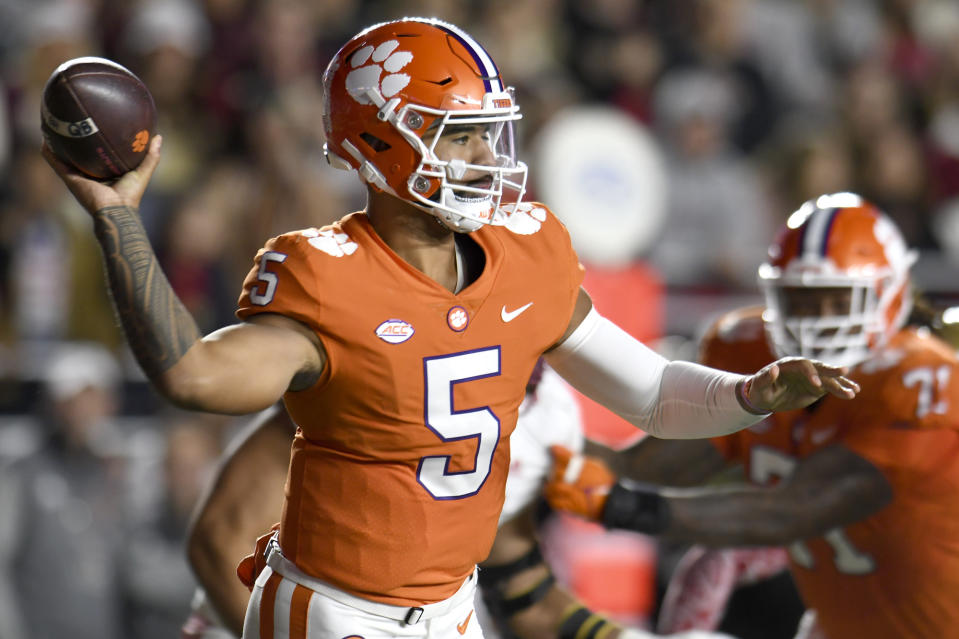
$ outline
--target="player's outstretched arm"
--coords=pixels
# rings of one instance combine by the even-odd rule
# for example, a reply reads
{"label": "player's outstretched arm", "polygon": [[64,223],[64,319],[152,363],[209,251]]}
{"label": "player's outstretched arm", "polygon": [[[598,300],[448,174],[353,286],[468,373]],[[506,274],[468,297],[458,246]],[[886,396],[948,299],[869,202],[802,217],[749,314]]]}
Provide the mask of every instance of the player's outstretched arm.
{"label": "player's outstretched arm", "polygon": [[42,154],[79,202],[93,216],[95,233],[102,250],[112,300],[134,355],[148,377],[162,394],[180,407],[242,415],[271,406],[289,387],[305,386],[319,375],[324,365],[324,352],[313,334],[297,322],[272,315],[227,328],[203,338],[192,316],[175,294],[161,268],[141,222],[137,208],[159,160],[162,137],[156,135],[141,166],[109,185],[88,178],[59,161],[44,143]]}
{"label": "player's outstretched arm", "polygon": [[846,378],[845,370],[802,358],[782,359],[751,376],[738,375],[688,362],[667,360],[595,312],[585,291],[581,290],[573,316],[565,335],[545,355],[549,364],[575,388],[645,431],[662,438],[698,438],[725,435],[753,424],[768,412],[794,409],[806,406],[828,393],[847,399],[854,397],[858,391],[856,383]]}
{"label": "player's outstretched arm", "polygon": [[860,521],[885,507],[893,498],[892,487],[881,471],[870,462],[841,444],[832,444],[801,460],[791,475],[774,486],[764,487],[713,488],[669,490],[664,493],[668,501],[670,523],[665,534],[679,542],[694,542],[711,547],[724,547],[734,545],[761,546],[776,546],[823,535],[832,529]]}
{"label": "player's outstretched arm", "polygon": [[294,431],[293,424],[281,406],[261,414],[228,450],[207,492],[197,504],[188,533],[187,556],[199,584],[205,591],[210,603],[227,629],[240,637],[250,592],[236,577],[237,565],[249,551],[257,537],[280,519],[283,491],[288,463],[290,444]]}
{"label": "player's outstretched arm", "polygon": [[716,486],[687,489],[666,488],[617,479],[600,460],[576,455],[561,447],[553,447],[554,472],[544,492],[552,506],[601,522],[608,527],[661,535],[677,542],[694,543],[712,547],[741,546],[777,546],[821,535],[833,528],[848,525],[871,515],[889,503],[893,496],[889,481],[873,464],[839,443],[817,451],[799,463],[792,475],[774,486]]}
{"label": "player's outstretched arm", "polygon": [[587,439],[584,448],[586,454],[601,459],[619,476],[625,476],[635,480],[678,487],[699,486],[723,472],[728,472],[734,468],[742,470],[741,465],[729,463],[710,439],[662,439],[655,437],[643,437],[639,442],[625,449],[615,450]]}

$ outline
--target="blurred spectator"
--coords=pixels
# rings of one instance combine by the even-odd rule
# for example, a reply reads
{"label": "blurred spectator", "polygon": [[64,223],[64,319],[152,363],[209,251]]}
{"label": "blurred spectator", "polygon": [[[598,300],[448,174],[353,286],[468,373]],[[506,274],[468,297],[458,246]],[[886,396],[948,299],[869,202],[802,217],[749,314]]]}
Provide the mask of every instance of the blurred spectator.
{"label": "blurred spectator", "polygon": [[[872,0],[805,0],[800,3],[793,3],[785,0],[779,3],[786,10],[783,5],[803,5],[804,11],[808,16],[812,33],[809,37],[807,47],[813,51],[807,51],[799,55],[815,55],[832,70],[844,68],[851,61],[863,59],[874,53],[881,37],[881,14],[883,2]],[[802,20],[796,20],[801,24]]]}
{"label": "blurred spectator", "polygon": [[833,81],[826,66],[829,52],[816,47],[816,38],[822,36],[807,3],[781,0],[749,1],[741,14],[743,49],[748,49],[750,56],[775,95],[777,108],[784,112],[801,112],[824,113],[831,105]]}
{"label": "blurred spectator", "polygon": [[937,241],[943,250],[944,256],[952,266],[959,265],[959,198],[953,198],[942,203],[935,213],[933,220],[933,228],[936,235]]}
{"label": "blurred spectator", "polygon": [[936,61],[936,53],[923,38],[923,34],[917,31],[918,8],[928,2],[916,2],[912,0],[888,0],[881,3],[882,30],[880,46],[876,52],[886,67],[909,91],[902,95],[911,101],[920,96],[935,73]]}
{"label": "blurred spectator", "polygon": [[251,197],[256,197],[247,181],[231,179],[226,168],[205,176],[195,187],[184,195],[167,218],[158,247],[161,263],[175,291],[203,330],[212,330],[232,322],[237,293],[235,283],[249,268],[245,263],[241,273],[233,262],[241,259],[230,251],[237,243],[234,237],[246,235],[242,215]]}
{"label": "blurred spectator", "polygon": [[929,158],[930,192],[935,201],[941,202],[959,195],[959,7],[955,3],[929,0],[917,7],[916,24],[917,32],[938,54],[936,75],[924,97],[928,114],[928,124],[925,135]]}
{"label": "blurred spectator", "polygon": [[[721,79],[733,101],[725,114],[728,144],[743,152],[750,152],[763,142],[773,130],[782,111],[781,103],[769,79],[763,73],[755,51],[748,38],[747,24],[754,0],[696,0],[690,4],[692,11],[674,3],[671,8],[678,23],[677,37],[672,46],[670,66],[677,70],[690,68],[710,73]],[[680,20],[676,14],[685,10],[689,15]]]}
{"label": "blurred spectator", "polygon": [[661,241],[653,248],[652,261],[662,272],[667,284],[674,286],[716,286],[751,287],[756,264],[762,260],[771,223],[757,173],[730,144],[730,119],[735,110],[735,93],[723,77],[706,71],[669,72],[658,84],[655,99],[656,124],[662,135],[667,153],[668,211]]}
{"label": "blurred spectator", "polygon": [[560,0],[529,0],[518,5],[510,0],[493,0],[485,4],[487,9],[478,16],[483,25],[476,36],[488,50],[493,51],[503,77],[508,78],[511,85],[523,87],[535,82],[535,78],[563,70],[559,64],[559,45],[558,35],[561,31],[558,19],[561,14]]}
{"label": "blurred spectator", "polygon": [[845,81],[841,104],[841,112],[843,119],[843,125],[859,155],[864,155],[864,149],[876,133],[906,120],[908,111],[901,88],[895,76],[885,67],[877,61],[869,59],[849,69],[844,75]]}
{"label": "blurred spectator", "polygon": [[[648,7],[651,3],[641,3],[618,0],[565,0],[565,40],[566,46],[562,61],[589,99],[605,101],[615,94],[621,82],[620,75],[628,70],[619,63],[614,52],[621,38],[629,38],[631,33],[638,33],[646,24]],[[644,59],[636,60],[638,67],[650,66]]]}
{"label": "blurred spectator", "polygon": [[870,194],[870,198],[895,221],[909,244],[921,249],[938,248],[929,226],[929,193],[921,143],[914,133],[903,125],[894,125],[875,131],[866,148],[862,164],[861,191]]}
{"label": "blurred spectator", "polygon": [[43,87],[53,71],[64,61],[80,56],[101,54],[99,36],[94,27],[92,7],[86,1],[48,0],[30,4],[30,9],[15,12],[18,18],[16,45],[8,54],[3,68],[11,95],[11,114],[17,142],[35,148],[40,139],[40,123],[39,100]]}
{"label": "blurred spectator", "polygon": [[92,239],[91,218],[71,201],[62,185],[51,180],[51,171],[33,147],[19,147],[10,177],[17,187],[10,198],[0,204],[0,299],[2,337],[21,358],[17,363],[20,374],[31,375],[50,344],[63,339],[92,340],[113,346],[120,342],[120,334],[106,293],[99,249]]}
{"label": "blurred spectator", "polygon": [[549,118],[562,108],[581,99],[580,90],[563,64],[564,29],[561,20],[563,3],[559,0],[529,0],[520,4],[506,0],[495,0],[483,4],[480,11],[474,11],[476,25],[471,32],[487,49],[496,61],[507,84],[515,88],[523,106],[523,117],[518,132],[521,152]]}
{"label": "blurred spectator", "polygon": [[155,238],[162,230],[166,216],[177,196],[192,185],[198,172],[208,163],[213,152],[221,147],[220,130],[206,113],[198,107],[197,84],[201,64],[209,43],[209,25],[199,6],[188,0],[153,0],[139,2],[133,5],[121,32],[119,53],[150,90],[156,104],[158,116],[157,129],[164,136],[164,159],[157,171],[155,181],[141,206],[141,215],[149,235]]}
{"label": "blurred spectator", "polygon": [[166,431],[160,477],[160,497],[152,511],[130,525],[125,566],[126,595],[128,600],[127,617],[129,621],[127,636],[139,639],[170,639],[177,637],[184,618],[188,615],[196,582],[186,560],[184,550],[187,525],[195,504],[206,485],[219,454],[218,426],[222,419],[215,416],[187,415],[180,418]]}
{"label": "blurred spectator", "polygon": [[[9,111],[8,96],[8,88],[3,78],[2,73],[0,73],[0,174],[6,174],[8,170],[8,166],[11,158],[13,142],[13,131],[11,115]],[[4,188],[0,182],[0,194]]]}
{"label": "blurred spectator", "polygon": [[255,3],[248,0],[205,0],[203,4],[210,28],[210,44],[202,62],[195,88],[203,111],[209,114],[211,123],[219,129],[224,146],[221,152],[230,152],[235,150],[233,145],[238,141],[244,113],[248,106],[244,76],[253,63],[253,39],[256,30],[254,16]]}
{"label": "blurred spectator", "polygon": [[[461,2],[450,2],[446,0],[406,0],[399,2],[392,0],[369,0],[359,3],[364,5],[364,13],[371,18],[373,22],[380,22],[397,19],[407,16],[418,16],[433,17],[459,25],[470,24],[474,18],[472,10],[475,6],[481,8],[484,3],[479,3],[474,0],[468,0]],[[345,42],[341,41],[337,43],[337,48]]]}
{"label": "blurred spectator", "polygon": [[90,242],[89,217],[70,202],[64,189],[49,179],[50,170],[36,153],[41,140],[39,100],[43,88],[52,71],[68,58],[101,53],[92,17],[93,4],[81,1],[54,0],[19,7],[8,14],[18,23],[14,45],[1,65],[9,95],[11,137],[13,144],[10,171],[2,176],[6,186],[0,206],[0,337],[18,357],[15,366],[21,375],[33,375],[50,342],[63,339],[95,340],[113,345],[119,342],[119,335],[105,294],[98,247]]}
{"label": "blurred spectator", "polygon": [[841,192],[853,184],[855,175],[851,152],[841,130],[825,122],[817,126],[798,126],[788,131],[783,131],[765,157],[764,173],[769,185],[769,192],[776,200],[770,204],[776,210],[787,212],[794,210],[798,205],[823,193]]}
{"label": "blurred spectator", "polygon": [[617,37],[612,50],[611,64],[616,71],[616,80],[610,99],[612,104],[631,114],[642,122],[649,123],[652,119],[652,101],[653,86],[661,70],[663,63],[663,53],[657,39],[646,29],[637,29],[628,31]]}
{"label": "blurred spectator", "polygon": [[119,366],[104,347],[88,344],[70,344],[57,351],[45,370],[41,415],[44,441],[36,452],[2,469],[0,504],[0,633],[5,639],[71,637],[78,639],[121,639],[122,631],[120,572],[122,565],[123,514],[118,505],[123,502],[122,438],[117,434],[114,421],[118,405]]}

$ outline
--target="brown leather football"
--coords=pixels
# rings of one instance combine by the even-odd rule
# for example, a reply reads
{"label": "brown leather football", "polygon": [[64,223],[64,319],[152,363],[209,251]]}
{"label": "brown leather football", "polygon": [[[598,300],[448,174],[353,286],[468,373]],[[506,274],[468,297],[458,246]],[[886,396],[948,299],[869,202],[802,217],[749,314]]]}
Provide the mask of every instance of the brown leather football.
{"label": "brown leather football", "polygon": [[137,167],[143,159],[156,129],[157,112],[152,96],[142,81],[126,68],[108,59],[96,57],[82,57],[65,62],[54,71],[45,85],[41,106],[42,130],[48,145],[61,160],[89,176],[101,180],[112,180]]}

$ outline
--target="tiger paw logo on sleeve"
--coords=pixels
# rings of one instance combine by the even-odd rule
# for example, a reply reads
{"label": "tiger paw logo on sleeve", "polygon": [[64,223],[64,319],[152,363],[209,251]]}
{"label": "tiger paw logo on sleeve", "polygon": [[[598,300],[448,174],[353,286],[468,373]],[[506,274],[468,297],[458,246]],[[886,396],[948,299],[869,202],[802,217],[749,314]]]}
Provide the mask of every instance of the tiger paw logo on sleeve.
{"label": "tiger paw logo on sleeve", "polygon": [[305,236],[309,237],[309,244],[325,253],[334,257],[342,257],[347,255],[351,255],[358,249],[358,245],[345,233],[339,232],[329,229],[317,230],[319,229],[309,229],[302,232]]}
{"label": "tiger paw logo on sleeve", "polygon": [[502,208],[507,215],[505,225],[511,232],[521,235],[531,235],[538,232],[547,218],[545,209],[526,202],[505,204]]}

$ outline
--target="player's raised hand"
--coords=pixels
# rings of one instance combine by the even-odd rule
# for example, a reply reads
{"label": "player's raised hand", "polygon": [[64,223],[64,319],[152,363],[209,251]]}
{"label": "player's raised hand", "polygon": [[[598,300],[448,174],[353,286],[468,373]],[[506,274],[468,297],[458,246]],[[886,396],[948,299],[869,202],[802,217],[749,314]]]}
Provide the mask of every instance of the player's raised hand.
{"label": "player's raised hand", "polygon": [[555,445],[550,448],[554,460],[553,470],[544,490],[547,500],[552,508],[573,513],[594,521],[601,521],[610,489],[618,479],[600,459],[573,453],[564,447]]}
{"label": "player's raised hand", "polygon": [[129,206],[137,209],[151,178],[159,162],[162,139],[161,135],[155,135],[151,141],[148,152],[138,167],[128,172],[112,183],[101,182],[90,178],[69,166],[57,158],[45,141],[40,152],[81,205],[92,214],[106,207],[117,206]]}
{"label": "player's raised hand", "polygon": [[741,400],[747,410],[758,413],[792,410],[807,406],[828,393],[844,399],[853,399],[860,389],[858,384],[846,376],[847,370],[843,367],[830,366],[820,361],[797,357],[786,357],[769,364],[751,377],[741,387]]}

